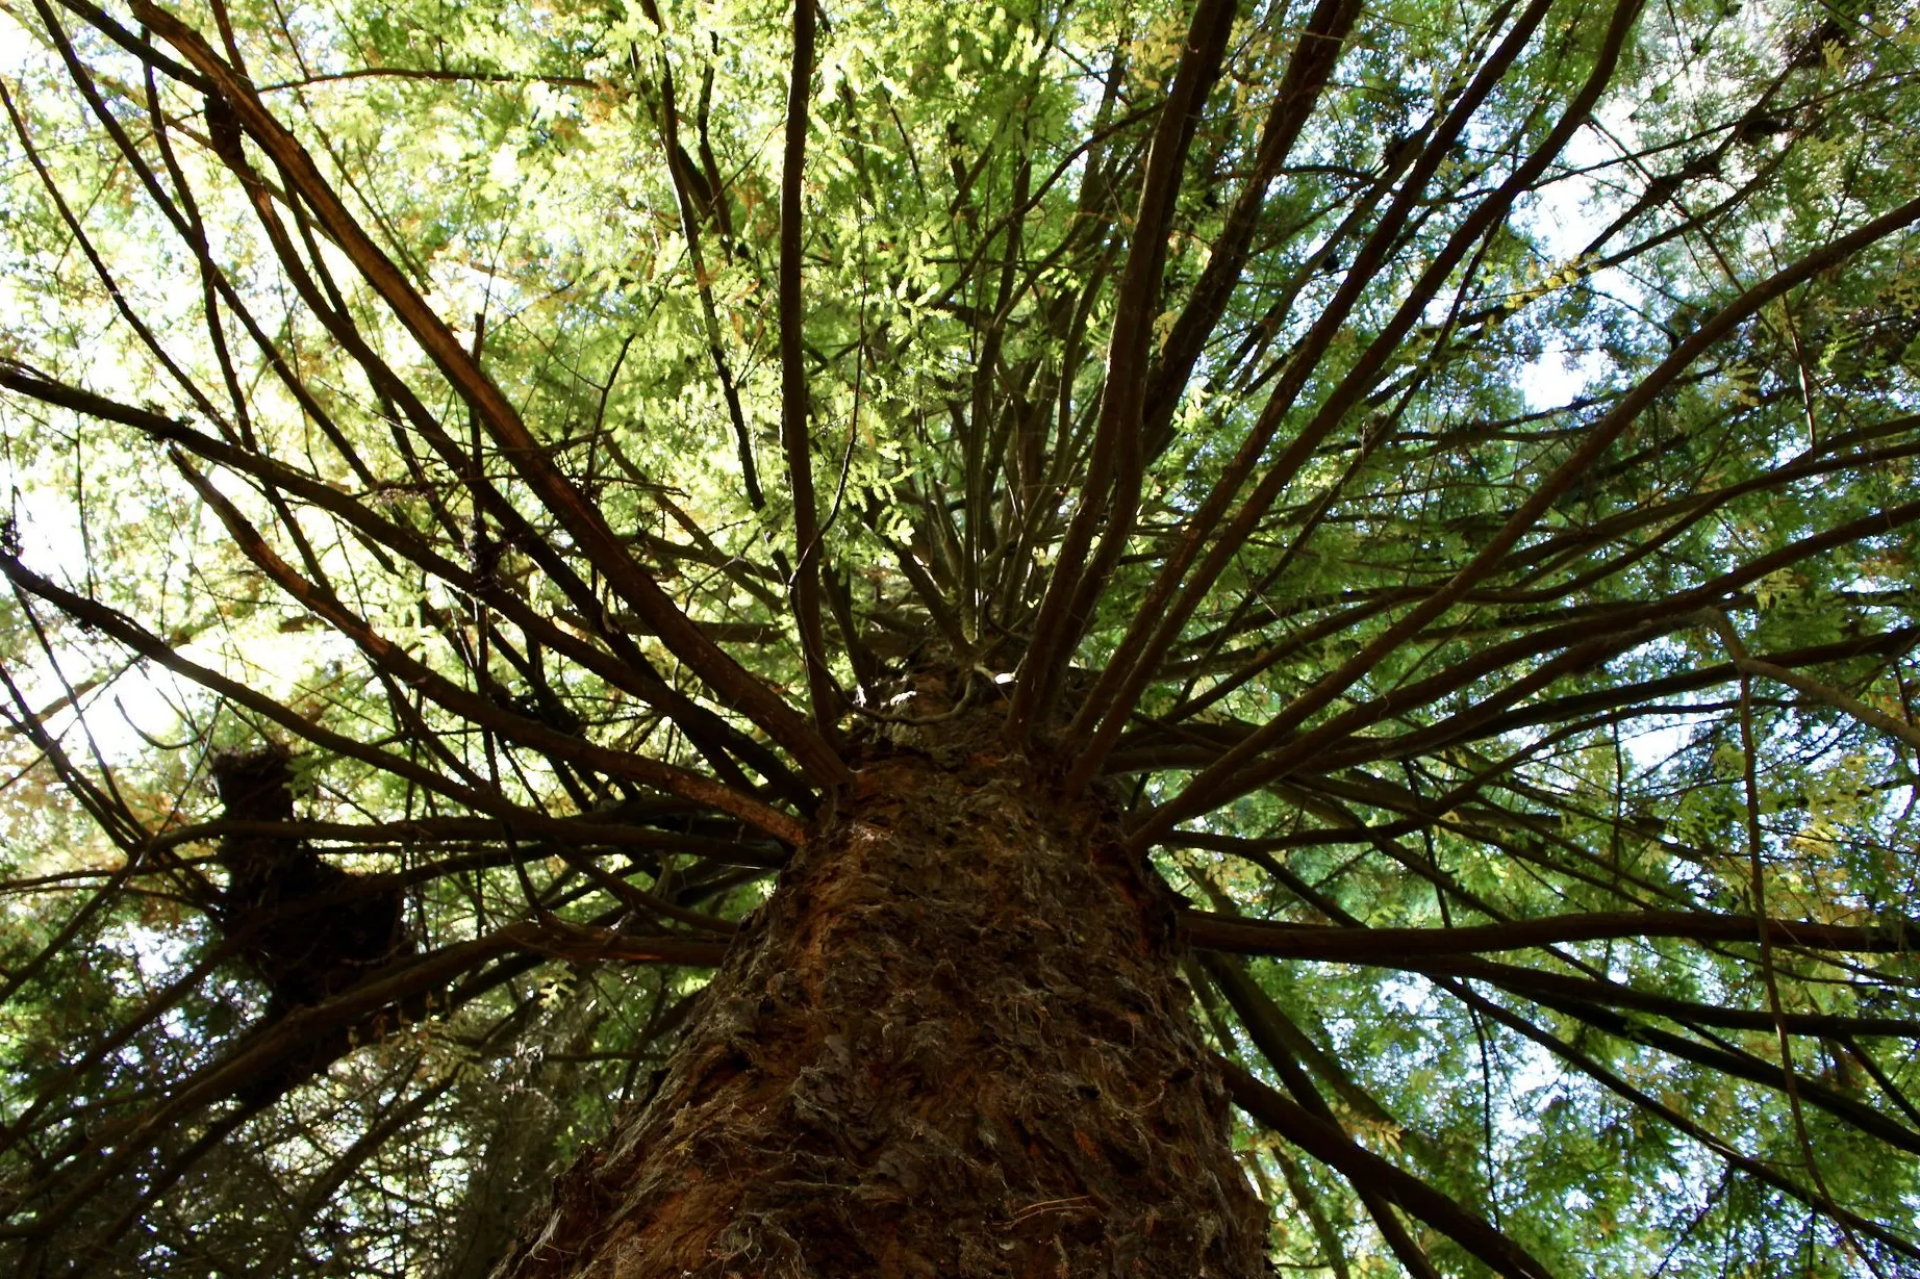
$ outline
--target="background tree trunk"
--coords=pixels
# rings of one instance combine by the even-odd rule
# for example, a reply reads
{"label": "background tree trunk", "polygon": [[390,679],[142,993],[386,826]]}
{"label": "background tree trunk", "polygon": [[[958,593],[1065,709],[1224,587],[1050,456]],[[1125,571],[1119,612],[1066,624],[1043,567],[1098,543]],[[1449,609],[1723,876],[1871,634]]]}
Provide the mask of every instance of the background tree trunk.
{"label": "background tree trunk", "polygon": [[[1189,1023],[1189,991],[1176,975],[1171,907],[1091,803],[1062,805],[1021,757],[998,758],[953,734],[931,755],[904,751],[869,760],[746,927],[706,994],[703,1012],[648,1105],[560,1180],[553,1206],[499,1271],[516,1279],[563,1275],[1248,1276],[1264,1273],[1264,1214],[1227,1145],[1227,1099]],[[972,722],[990,730],[1000,718],[986,711]]]}

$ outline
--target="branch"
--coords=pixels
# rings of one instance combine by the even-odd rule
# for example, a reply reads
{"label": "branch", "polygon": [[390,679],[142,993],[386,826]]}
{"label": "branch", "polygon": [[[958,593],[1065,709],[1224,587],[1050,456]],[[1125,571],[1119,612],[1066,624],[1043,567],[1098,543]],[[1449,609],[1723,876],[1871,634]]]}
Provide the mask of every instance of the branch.
{"label": "branch", "polygon": [[[1149,449],[1163,436],[1208,337],[1220,320],[1246,266],[1269,187],[1318,102],[1363,6],[1361,0],[1320,0],[1299,37],[1263,125],[1252,172],[1211,247],[1207,264],[1167,337],[1145,390],[1141,428]],[[1127,662],[1110,662],[1077,711],[1067,736],[1078,740],[1091,731],[1116,695],[1137,702]],[[1081,787],[1097,768],[1097,758],[1070,787]]]}
{"label": "branch", "polygon": [[609,87],[608,83],[578,76],[506,73],[474,70],[414,68],[375,66],[328,73],[313,73],[289,80],[278,81],[258,86],[258,91],[264,93],[303,88],[319,84],[373,78],[392,78],[433,82],[499,84],[544,84],[570,88],[601,89]]}
{"label": "branch", "polygon": [[1141,421],[1155,308],[1162,289],[1168,229],[1174,214],[1184,163],[1199,116],[1218,75],[1237,8],[1237,0],[1197,0],[1182,55],[1153,139],[1118,297],[1108,351],[1105,380],[1089,463],[1075,513],[1056,557],[1009,708],[1008,732],[1022,741],[1045,715],[1086,618],[1076,613],[1083,566],[1096,529],[1104,523],[1106,530],[1089,576],[1097,580],[1118,556],[1134,524],[1141,480]]}
{"label": "branch", "polygon": [[123,1171],[165,1129],[190,1112],[229,1097],[246,1095],[260,1080],[273,1078],[298,1051],[311,1044],[351,1044],[346,1033],[373,1017],[422,997],[490,960],[520,952],[586,961],[598,959],[717,966],[728,943],[674,936],[624,936],[614,930],[573,925],[551,918],[510,924],[478,938],[397,963],[320,1004],[297,1008],[242,1040],[228,1055],[195,1073],[178,1091],[153,1105],[118,1135],[112,1153],[96,1158],[90,1170],[63,1198],[33,1219],[0,1227],[0,1236],[47,1236]]}
{"label": "branch", "polygon": [[1823,1013],[1782,1013],[1777,1023],[1772,1011],[1710,1005],[1637,990],[1609,980],[1542,971],[1534,968],[1464,957],[1408,955],[1402,961],[1382,964],[1428,975],[1471,978],[1552,1007],[1577,1002],[1626,1008],[1685,1024],[1764,1033],[1783,1023],[1792,1034],[1807,1036],[1881,1036],[1920,1040],[1920,1020]]}
{"label": "branch", "polygon": [[1887,1228],[1847,1210],[1790,1179],[1762,1160],[1743,1154],[1718,1135],[1640,1089],[1600,1062],[1459,982],[1443,979],[1437,983],[1462,1001],[1536,1043],[1631,1104],[1655,1116],[1724,1159],[1729,1166],[1796,1199],[1844,1227],[1866,1235],[1909,1258],[1920,1262],[1920,1248]]}
{"label": "branch", "polygon": [[84,20],[143,63],[204,94],[212,91],[212,87],[206,79],[157,49],[144,39],[131,33],[109,14],[85,0],[58,0],[63,6]]}
{"label": "branch", "polygon": [[1843,692],[1772,662],[1741,655],[1733,663],[1741,670],[1785,685],[1814,699],[1831,705],[1863,723],[1896,737],[1915,748],[1920,750],[1920,728],[1879,711]]}
{"label": "branch", "polygon": [[[763,743],[756,742],[660,679],[638,651],[619,643],[613,629],[623,618],[602,611],[598,628],[576,615],[561,614],[561,619],[582,629],[596,629],[615,642],[612,655],[582,640],[496,582],[444,557],[410,528],[375,515],[368,506],[324,482],[263,455],[231,445],[153,410],[129,405],[48,379],[0,357],[0,386],[75,412],[130,426],[156,441],[182,446],[198,456],[252,478],[270,488],[281,489],[332,515],[371,543],[388,548],[417,567],[506,616],[531,637],[658,710],[681,727],[718,770],[731,766],[729,751],[766,776],[781,793],[806,809],[812,794]],[[721,636],[730,633],[712,623],[695,623]],[[567,575],[556,575],[563,588],[579,584]]]}
{"label": "branch", "polygon": [[178,50],[212,83],[247,133],[277,162],[335,242],[484,424],[501,451],[617,592],[656,629],[662,640],[723,699],[741,711],[793,753],[807,772],[824,784],[846,779],[849,771],[830,746],[768,687],[710,641],[630,554],[598,509],[556,468],[513,406],[445,323],[352,216],[305,149],[262,104],[251,87],[221,60],[195,31],[148,0],[130,0],[136,14]]}
{"label": "branch", "polygon": [[802,183],[814,52],[816,18],[814,0],[795,0],[793,46],[789,81],[780,206],[780,252],[778,282],[782,401],[781,425],[794,510],[798,559],[791,587],[816,731],[831,744],[844,698],[827,665],[820,606],[820,530],[811,468],[808,393],[804,348],[804,299],[802,289],[803,219],[804,207]]}
{"label": "branch", "polygon": [[222,521],[239,549],[286,593],[353,641],[374,665],[476,725],[491,728],[558,757],[579,761],[614,776],[623,776],[723,811],[796,846],[805,840],[805,828],[793,818],[712,779],[627,752],[600,746],[503,708],[453,683],[379,634],[327,590],[298,576],[229,502],[176,451],[175,459],[186,478]]}
{"label": "branch", "polygon": [[1920,922],[1894,917],[1874,926],[1853,926],[1696,912],[1658,911],[1597,912],[1449,928],[1357,928],[1258,921],[1185,909],[1179,916],[1193,945],[1205,949],[1299,960],[1385,964],[1398,967],[1422,956],[1464,955],[1490,951],[1529,949],[1586,941],[1667,938],[1726,943],[1753,942],[1763,934],[1774,944],[1818,951],[1862,953],[1903,953],[1920,947]]}
{"label": "branch", "polygon": [[149,847],[155,851],[237,835],[282,839],[302,839],[361,846],[412,845],[453,840],[498,842],[503,839],[537,839],[560,845],[652,850],[685,853],[719,864],[777,870],[787,861],[772,844],[757,847],[745,843],[605,820],[599,814],[567,819],[526,812],[509,817],[440,817],[365,823],[315,821],[269,822],[224,819],[177,827],[153,838]]}
{"label": "branch", "polygon": [[1533,184],[1598,99],[1639,8],[1639,0],[1621,0],[1591,75],[1554,130],[1504,184],[1476,208],[1422,273],[1393,317],[1266,473],[1189,582],[1185,574],[1312,377],[1374,275],[1388,264],[1424,189],[1475,112],[1504,77],[1551,6],[1551,0],[1534,0],[1429,140],[1408,177],[1331,300],[1284,365],[1286,371],[1255,424],[1166,559],[1119,650],[1131,669],[1125,687],[1136,689],[1133,697],[1115,697],[1072,772],[1077,785],[1094,776],[1150,676],[1204,596],[1274,501],[1363,394],[1469,250],[1500,222],[1520,195]]}
{"label": "branch", "polygon": [[[1300,760],[1290,748],[1255,764],[1256,757],[1362,678],[1383,659],[1438,618],[1492,570],[1565,491],[1581,479],[1606,447],[1650,406],[1667,385],[1710,348],[1770,302],[1864,248],[1920,220],[1920,199],[1916,199],[1839,237],[1754,286],[1709,318],[1593,427],[1582,442],[1448,582],[1348,660],[1299,695],[1265,726],[1190,781],[1177,798],[1158,809],[1136,838],[1143,843],[1159,837],[1178,822],[1282,776]],[[1804,540],[1817,543],[1831,534]]]}
{"label": "branch", "polygon": [[[1289,1031],[1295,1031],[1264,991],[1248,977],[1240,965],[1219,955],[1210,955],[1203,966],[1207,977],[1233,1008],[1254,1045],[1309,1115],[1344,1136],[1345,1132],[1332,1110],[1285,1042]],[[1372,1183],[1355,1180],[1351,1183],[1396,1257],[1416,1279],[1440,1279],[1440,1275],[1392,1211],[1392,1206]]]}
{"label": "branch", "polygon": [[1316,1117],[1233,1062],[1216,1055],[1215,1064],[1223,1072],[1233,1103],[1281,1136],[1345,1176],[1358,1188],[1365,1188],[1446,1235],[1500,1274],[1516,1279],[1550,1279],[1552,1272],[1507,1236],[1451,1198],[1382,1157],[1355,1144],[1336,1127]]}

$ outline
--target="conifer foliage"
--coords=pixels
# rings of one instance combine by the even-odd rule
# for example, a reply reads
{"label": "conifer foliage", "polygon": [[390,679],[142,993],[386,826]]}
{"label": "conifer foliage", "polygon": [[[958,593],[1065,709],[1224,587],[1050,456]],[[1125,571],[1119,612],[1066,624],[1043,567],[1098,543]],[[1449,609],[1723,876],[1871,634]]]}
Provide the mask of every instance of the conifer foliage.
{"label": "conifer foliage", "polygon": [[0,466],[0,1265],[22,1276],[574,1273],[614,1233],[672,1219],[701,1274],[1198,1274],[1877,1275],[1920,1273],[1920,736],[1914,460],[1920,453],[1920,27],[1911,0],[1016,0],[971,6],[876,0],[7,0],[0,8]]}

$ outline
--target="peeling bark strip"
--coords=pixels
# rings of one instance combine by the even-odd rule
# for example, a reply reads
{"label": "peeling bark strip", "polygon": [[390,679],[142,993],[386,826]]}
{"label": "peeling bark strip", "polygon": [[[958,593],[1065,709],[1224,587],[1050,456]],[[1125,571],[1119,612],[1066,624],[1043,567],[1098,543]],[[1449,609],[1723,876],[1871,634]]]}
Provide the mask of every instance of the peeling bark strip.
{"label": "peeling bark strip", "polygon": [[788,868],[775,895],[749,922],[708,991],[701,1016],[646,1108],[560,1180],[554,1205],[496,1273],[501,1279],[633,1276],[1125,1276],[1234,1277],[1264,1274],[1264,1215],[1227,1145],[1226,1093],[1188,1022],[1189,993],[1174,975],[1171,911],[1120,853],[1120,842],[1089,805],[1061,807],[1020,760],[972,759],[956,769],[905,753],[869,763]]}

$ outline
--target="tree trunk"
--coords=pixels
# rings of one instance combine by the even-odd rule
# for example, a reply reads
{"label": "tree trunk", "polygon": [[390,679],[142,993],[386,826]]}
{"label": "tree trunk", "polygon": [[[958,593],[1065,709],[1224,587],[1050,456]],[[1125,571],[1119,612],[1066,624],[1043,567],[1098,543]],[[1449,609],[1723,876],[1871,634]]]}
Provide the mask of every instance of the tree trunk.
{"label": "tree trunk", "polygon": [[497,1272],[502,1276],[834,1276],[1250,1276],[1264,1274],[1264,1213],[1229,1149],[1226,1096],[1191,1027],[1188,991],[1176,975],[1171,905],[1142,867],[1127,860],[1095,802],[1062,804],[1023,758],[996,759],[989,731],[999,714],[962,715],[937,750],[870,749],[849,789],[824,808],[770,900],[751,917],[705,995],[704,1009],[647,1106],[560,1179],[553,1205]]}

